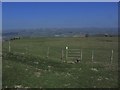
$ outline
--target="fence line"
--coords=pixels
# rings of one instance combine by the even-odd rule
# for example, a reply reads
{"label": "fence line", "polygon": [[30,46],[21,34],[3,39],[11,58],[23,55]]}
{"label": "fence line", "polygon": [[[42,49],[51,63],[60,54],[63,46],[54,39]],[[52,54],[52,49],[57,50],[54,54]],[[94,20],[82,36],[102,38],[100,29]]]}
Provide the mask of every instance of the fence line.
{"label": "fence line", "polygon": [[[63,48],[59,51],[61,51],[61,54],[59,54],[59,57],[55,57],[55,58],[59,58],[60,60],[60,56],[62,61],[65,60],[67,63],[68,58],[72,58],[76,59],[77,58],[81,60],[82,62],[84,57],[83,50],[84,49],[71,49],[67,47],[64,49]],[[104,54],[102,58],[103,59],[110,60],[109,62],[112,64],[113,63],[114,55],[114,51],[112,48],[111,53],[112,54],[107,53],[106,57]],[[90,56],[92,62],[94,62],[94,61],[97,56],[94,55],[96,55],[94,50],[92,50],[91,54],[91,56],[89,52],[88,56],[85,57],[89,57]],[[45,52],[47,52],[45,56],[48,58],[49,58],[50,52],[50,47],[47,47],[47,51]],[[8,45],[8,51],[11,52],[11,42],[9,40]],[[28,54],[26,53],[31,53],[27,51],[30,49],[27,47],[25,47],[25,51],[22,52]],[[100,54],[96,54],[100,56],[99,57],[103,55],[99,53]],[[98,62],[99,60],[101,58],[98,58]],[[15,49],[12,50],[13,52],[14,50]],[[52,58],[54,58],[53,56]],[[105,60],[101,60],[103,61]]]}

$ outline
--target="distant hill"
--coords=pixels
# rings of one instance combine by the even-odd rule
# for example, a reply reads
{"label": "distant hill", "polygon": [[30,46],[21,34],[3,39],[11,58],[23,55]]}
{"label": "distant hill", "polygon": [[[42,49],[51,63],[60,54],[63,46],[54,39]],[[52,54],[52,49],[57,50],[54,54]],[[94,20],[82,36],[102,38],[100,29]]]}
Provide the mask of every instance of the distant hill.
{"label": "distant hill", "polygon": [[75,36],[75,35],[78,36],[88,34],[92,36],[99,35],[104,35],[105,33],[113,35],[117,35],[118,33],[118,29],[116,28],[42,28],[38,29],[32,29],[16,30],[3,30],[2,36],[4,37],[2,38],[11,37],[17,36],[26,37],[60,37]]}

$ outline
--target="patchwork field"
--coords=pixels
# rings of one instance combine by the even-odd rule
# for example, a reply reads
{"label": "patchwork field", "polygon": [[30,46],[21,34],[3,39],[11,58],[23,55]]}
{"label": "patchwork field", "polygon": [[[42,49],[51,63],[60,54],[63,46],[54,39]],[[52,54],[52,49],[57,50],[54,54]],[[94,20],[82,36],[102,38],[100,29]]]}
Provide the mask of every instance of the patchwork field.
{"label": "patchwork field", "polygon": [[[3,87],[12,87],[19,88],[23,87],[30,88],[28,87],[39,88],[113,88],[118,87],[118,38],[116,37],[96,37],[80,38],[76,37],[52,38],[53,37],[49,38],[45,37],[47,38],[22,38],[19,40],[14,40],[9,42],[4,40],[3,45]],[[70,61],[72,59],[68,58],[66,59],[66,50],[65,48],[67,45],[69,51],[69,49],[78,49],[82,50],[82,61],[81,59],[79,63],[69,63],[63,62],[66,60],[66,61]],[[75,62],[75,58],[73,58],[72,61]],[[92,57],[92,55],[92,51],[94,51],[94,53]],[[64,57],[61,59],[62,55]]]}

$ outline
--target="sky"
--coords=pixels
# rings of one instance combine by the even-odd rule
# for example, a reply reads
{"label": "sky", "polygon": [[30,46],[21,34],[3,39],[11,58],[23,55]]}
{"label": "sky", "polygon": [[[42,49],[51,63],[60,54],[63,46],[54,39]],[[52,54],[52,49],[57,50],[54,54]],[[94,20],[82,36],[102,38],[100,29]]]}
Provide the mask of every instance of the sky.
{"label": "sky", "polygon": [[90,28],[96,27],[99,28],[113,28],[118,26],[118,3],[114,2],[74,2],[3,2],[2,5],[2,18],[3,30],[14,29],[27,29],[46,28],[87,28],[85,27]]}

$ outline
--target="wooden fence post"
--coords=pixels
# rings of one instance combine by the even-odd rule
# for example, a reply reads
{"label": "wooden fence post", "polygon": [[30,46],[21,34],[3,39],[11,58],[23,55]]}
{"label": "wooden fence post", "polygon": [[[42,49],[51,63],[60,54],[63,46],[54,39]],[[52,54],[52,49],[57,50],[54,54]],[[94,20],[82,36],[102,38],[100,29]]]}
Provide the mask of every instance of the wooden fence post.
{"label": "wooden fence post", "polygon": [[66,61],[67,63],[68,51],[68,47],[66,47]]}
{"label": "wooden fence post", "polygon": [[26,55],[28,52],[28,48],[26,46],[25,50],[26,48]]}
{"label": "wooden fence post", "polygon": [[61,60],[63,60],[64,54],[64,52],[62,48],[61,56]]}
{"label": "wooden fence post", "polygon": [[9,40],[9,52],[11,52],[11,44]]}
{"label": "wooden fence post", "polygon": [[112,49],[111,56],[111,65],[113,61],[113,51]]}
{"label": "wooden fence post", "polygon": [[82,59],[82,48],[81,50],[81,61]]}
{"label": "wooden fence post", "polygon": [[92,49],[92,63],[94,59],[94,51]]}
{"label": "wooden fence post", "polygon": [[47,49],[47,56],[45,57],[49,58],[49,46]]}

